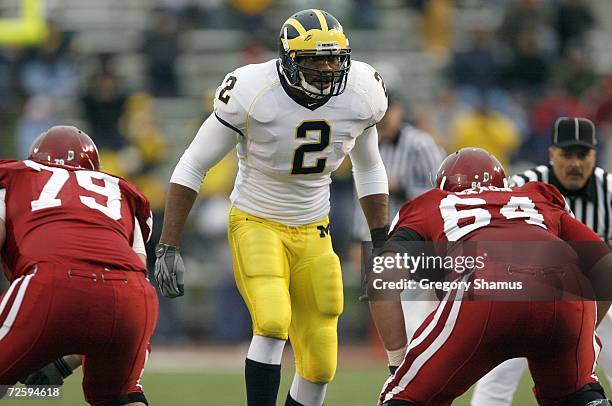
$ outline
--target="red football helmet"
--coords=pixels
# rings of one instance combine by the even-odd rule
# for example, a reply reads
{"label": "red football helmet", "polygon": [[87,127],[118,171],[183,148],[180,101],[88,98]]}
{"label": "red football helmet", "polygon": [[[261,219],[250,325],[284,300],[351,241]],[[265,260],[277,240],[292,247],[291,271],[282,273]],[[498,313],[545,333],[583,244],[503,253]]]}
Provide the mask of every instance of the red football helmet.
{"label": "red football helmet", "polygon": [[443,190],[453,192],[458,192],[467,189],[480,186],[486,186],[507,187],[508,185],[504,169],[497,158],[484,149],[478,148],[463,148],[448,156],[441,164],[436,176],[436,187]]}
{"label": "red football helmet", "polygon": [[36,138],[31,147],[28,159],[41,162],[46,162],[70,166],[92,170],[99,170],[99,157],[98,150],[95,144],[87,134],[75,127],[71,126],[54,126]]}

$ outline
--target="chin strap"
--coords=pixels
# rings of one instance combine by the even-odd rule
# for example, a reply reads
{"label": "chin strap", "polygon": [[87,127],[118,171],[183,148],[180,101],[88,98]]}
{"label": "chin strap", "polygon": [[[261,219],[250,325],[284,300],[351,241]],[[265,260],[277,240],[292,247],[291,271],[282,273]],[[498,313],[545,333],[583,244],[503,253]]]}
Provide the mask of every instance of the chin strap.
{"label": "chin strap", "polygon": [[329,96],[333,87],[334,87],[333,81],[328,88],[322,90],[308,83],[305,78],[302,72],[298,72],[298,73],[302,87],[305,91],[309,92],[308,96],[314,99],[323,99]]}

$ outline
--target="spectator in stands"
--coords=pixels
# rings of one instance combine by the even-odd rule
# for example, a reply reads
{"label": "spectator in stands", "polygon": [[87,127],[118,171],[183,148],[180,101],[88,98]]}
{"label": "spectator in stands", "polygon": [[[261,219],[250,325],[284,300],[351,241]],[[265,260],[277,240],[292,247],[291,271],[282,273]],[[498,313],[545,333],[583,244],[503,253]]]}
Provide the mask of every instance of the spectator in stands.
{"label": "spectator in stands", "polygon": [[119,121],[124,111],[125,103],[127,98],[120,86],[119,79],[115,73],[111,65],[111,58],[106,55],[100,56],[100,68],[94,74],[89,82],[90,86],[82,100],[84,115],[89,127],[89,133],[94,141],[100,149],[119,150],[125,145],[124,137],[119,128]]}
{"label": "spectator in stands", "polygon": [[556,86],[562,88],[575,97],[579,98],[595,84],[596,76],[589,59],[582,48],[575,46],[567,47],[562,59],[556,65],[554,71],[553,79]]}
{"label": "spectator in stands", "polygon": [[18,159],[26,159],[30,151],[30,147],[38,136],[55,125],[59,124],[61,120],[55,113],[53,101],[50,97],[43,95],[39,95],[31,98],[25,103],[23,116],[19,118],[15,131],[17,152]]}
{"label": "spectator in stands", "polygon": [[76,63],[72,54],[72,37],[60,29],[53,21],[49,21],[47,37],[42,44],[25,52],[20,64],[21,86],[25,94],[29,96],[43,94],[50,96],[58,103],[64,103],[70,101],[76,95],[78,83],[78,73]]}
{"label": "spectator in stands", "polygon": [[179,34],[177,17],[174,12],[168,9],[158,9],[153,9],[152,26],[144,34],[141,49],[146,58],[148,91],[154,96],[159,97],[176,97],[179,93],[179,82],[176,70],[177,59],[180,54]]}
{"label": "spectator in stands", "polygon": [[499,39],[513,51],[519,49],[519,39],[521,34],[526,31],[535,32],[540,42],[539,46],[546,50],[553,51],[554,45],[554,36],[551,26],[551,11],[544,0],[516,0],[507,2],[507,7],[503,14],[502,21],[498,31]]}
{"label": "spectator in stands", "polygon": [[13,141],[12,132],[14,121],[14,117],[21,107],[17,102],[17,94],[15,60],[14,52],[6,49],[0,49],[0,157],[4,157],[15,156],[15,152],[11,148]]}
{"label": "spectator in stands", "polygon": [[594,116],[596,125],[600,136],[601,149],[599,154],[602,168],[609,167],[612,162],[612,76],[608,76],[601,81],[601,86],[597,86],[598,92],[595,103],[595,112]]}
{"label": "spectator in stands", "polygon": [[473,24],[469,34],[469,43],[466,49],[459,50],[455,53],[451,65],[451,76],[460,103],[470,108],[476,108],[481,97],[487,97],[489,103],[499,104],[505,97],[499,84],[501,69],[489,31],[480,24]]}
{"label": "spectator in stands", "polygon": [[378,7],[375,0],[352,0],[352,13],[351,26],[361,29],[374,29],[378,28],[378,20],[379,18]]}
{"label": "spectator in stands", "polygon": [[222,20],[220,13],[217,9],[208,4],[208,1],[188,0],[184,5],[177,10],[179,14],[179,23],[182,30],[196,29],[200,29],[211,26],[215,26],[214,23]]}
{"label": "spectator in stands", "polygon": [[550,75],[550,63],[546,56],[540,49],[538,42],[537,32],[532,30],[524,31],[518,35],[517,48],[513,59],[508,68],[506,79],[508,84],[512,90],[517,91],[526,95],[530,99],[541,97]]}
{"label": "spectator in stands", "polygon": [[[126,139],[137,151],[139,156],[141,165],[137,173],[146,172],[157,165],[164,163],[168,151],[167,138],[161,131],[157,118],[153,97],[146,93],[140,92],[132,95],[127,99],[121,121],[122,125],[121,129]],[[151,196],[147,195],[153,208],[159,203],[160,210],[163,207],[163,197],[160,202],[154,202]],[[165,185],[160,181],[160,188],[165,190]],[[134,183],[139,186],[137,182]]]}
{"label": "spectator in stands", "polygon": [[530,119],[530,131],[527,138],[522,147],[520,153],[521,158],[534,163],[545,161],[548,157],[549,137],[553,124],[558,117],[566,116],[591,118],[591,113],[588,107],[583,104],[579,100],[562,89],[552,88],[547,91],[547,94],[532,107]]}
{"label": "spectator in stands", "polygon": [[269,57],[268,52],[264,44],[256,38],[251,38],[244,43],[240,51],[240,58],[243,64],[255,64],[265,62]]}
{"label": "spectator in stands", "polygon": [[559,45],[559,54],[563,55],[569,46],[574,46],[581,47],[585,45],[585,35],[595,24],[595,20],[594,13],[589,2],[582,0],[561,0],[558,7],[555,25],[558,37]]}
{"label": "spectator in stands", "polygon": [[11,105],[14,101],[13,68],[12,58],[9,53],[5,50],[0,49],[0,114],[5,114],[9,110]]}
{"label": "spectator in stands", "polygon": [[499,160],[503,166],[507,167],[511,157],[520,145],[520,136],[516,127],[510,119],[504,115],[491,109],[484,98],[482,98],[479,108],[458,114],[451,125],[449,150],[454,151],[464,148],[477,146],[485,149],[495,155]]}
{"label": "spectator in stands", "polygon": [[236,14],[237,21],[236,22],[238,27],[257,36],[266,31],[268,27],[265,16],[267,11],[271,5],[271,0],[231,0],[230,3],[233,10]]}
{"label": "spectator in stands", "polygon": [[426,52],[439,58],[446,61],[452,48],[453,42],[453,30],[454,28],[453,21],[455,10],[453,0],[427,0],[424,5],[421,23],[421,29],[423,40],[423,45]]}

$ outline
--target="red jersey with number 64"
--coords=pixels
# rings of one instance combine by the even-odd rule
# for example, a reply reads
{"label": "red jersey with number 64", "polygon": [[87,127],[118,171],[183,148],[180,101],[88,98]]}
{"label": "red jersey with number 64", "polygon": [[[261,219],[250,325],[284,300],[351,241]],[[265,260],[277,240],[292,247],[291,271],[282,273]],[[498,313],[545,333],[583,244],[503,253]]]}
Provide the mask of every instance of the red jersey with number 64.
{"label": "red jersey with number 64", "polygon": [[450,192],[437,189],[432,189],[404,205],[393,221],[391,234],[403,227],[415,231],[426,241],[595,241],[600,241],[596,234],[573,218],[563,197],[554,186],[539,182],[530,182],[518,188],[479,187],[458,192]]}
{"label": "red jersey with number 64", "polygon": [[152,225],[152,217],[148,201],[137,189],[125,180],[102,172],[86,170],[61,165],[43,164],[33,161],[0,160],[0,216],[4,213],[7,235],[1,254],[4,271],[9,280],[14,280],[40,261],[62,264],[74,269],[91,269],[92,267],[146,272],[146,269],[132,247],[136,238],[148,241]]}

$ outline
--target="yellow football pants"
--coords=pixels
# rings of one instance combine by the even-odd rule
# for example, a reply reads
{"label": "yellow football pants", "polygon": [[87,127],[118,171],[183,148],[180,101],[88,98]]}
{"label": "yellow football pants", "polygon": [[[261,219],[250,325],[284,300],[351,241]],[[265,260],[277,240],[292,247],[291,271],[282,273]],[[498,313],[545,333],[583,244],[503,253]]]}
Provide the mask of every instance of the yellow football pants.
{"label": "yellow football pants", "polygon": [[253,334],[285,340],[289,337],[294,351],[297,371],[303,378],[314,383],[328,383],[334,378],[337,362],[337,321],[343,309],[343,292],[340,262],[333,250],[329,230],[328,218],[308,225],[291,227],[251,215],[233,206],[229,214],[228,237],[233,259],[235,280],[252,318]]}

